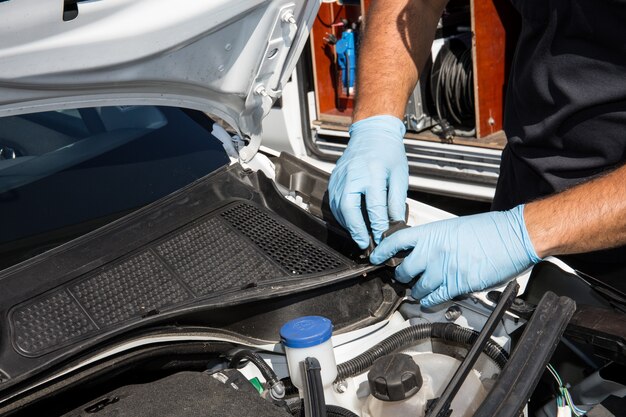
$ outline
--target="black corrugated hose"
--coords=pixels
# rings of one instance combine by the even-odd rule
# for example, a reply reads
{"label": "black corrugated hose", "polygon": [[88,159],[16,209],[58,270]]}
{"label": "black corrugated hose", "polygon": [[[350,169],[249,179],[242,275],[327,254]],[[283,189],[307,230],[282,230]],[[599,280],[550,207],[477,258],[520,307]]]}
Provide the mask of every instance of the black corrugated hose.
{"label": "black corrugated hose", "polygon": [[[336,381],[340,381],[363,372],[373,365],[376,359],[401,349],[406,348],[417,341],[429,338],[436,338],[469,346],[473,344],[478,336],[478,332],[450,323],[426,323],[412,326],[399,331],[384,340],[363,353],[348,361],[338,365],[338,375]],[[495,342],[489,340],[482,352],[489,356],[501,370],[508,360],[508,354]]]}
{"label": "black corrugated hose", "polygon": [[[326,413],[328,417],[358,417],[358,415],[349,410],[339,406],[331,405],[326,405]],[[289,406],[289,410],[294,417],[305,417],[303,404],[302,400]]]}

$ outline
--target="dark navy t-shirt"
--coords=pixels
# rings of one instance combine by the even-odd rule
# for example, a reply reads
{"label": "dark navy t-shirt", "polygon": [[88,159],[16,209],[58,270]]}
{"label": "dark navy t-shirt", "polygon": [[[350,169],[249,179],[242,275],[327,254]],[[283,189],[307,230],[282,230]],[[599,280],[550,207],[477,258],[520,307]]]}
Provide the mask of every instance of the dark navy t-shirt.
{"label": "dark navy t-shirt", "polygon": [[509,143],[503,152],[500,176],[492,208],[496,210],[504,210],[565,189],[617,168],[626,162],[626,0],[512,0],[522,16],[522,28],[510,74],[505,107],[504,128]]}

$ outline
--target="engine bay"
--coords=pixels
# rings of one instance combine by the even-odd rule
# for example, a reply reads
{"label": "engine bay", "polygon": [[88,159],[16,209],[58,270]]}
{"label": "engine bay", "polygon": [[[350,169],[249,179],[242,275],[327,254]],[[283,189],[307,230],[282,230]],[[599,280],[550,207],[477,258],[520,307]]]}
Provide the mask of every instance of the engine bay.
{"label": "engine bay", "polygon": [[[179,335],[178,342],[161,342],[154,345],[145,338],[145,345],[127,358],[116,358],[114,366],[103,363],[96,366],[100,371],[68,384],[50,398],[41,400],[16,415],[34,415],[45,410],[46,415],[73,416],[137,416],[254,415],[259,416],[316,415],[305,406],[304,391],[294,386],[282,343],[254,346],[232,343],[232,337],[213,335],[210,342],[192,342],[189,335]],[[336,378],[323,388],[324,415],[361,416],[402,415],[408,412],[424,416],[427,405],[441,394],[479,333],[455,323],[481,322],[487,310],[457,305],[443,312],[422,314],[413,302],[405,302],[388,320],[362,328],[333,336],[331,351],[337,362]],[[459,393],[452,402],[452,416],[472,416],[508,360],[508,353],[500,344],[490,341],[460,388]],[[405,387],[416,392],[411,396],[400,387],[407,399],[390,401],[380,400],[394,390],[379,389],[373,396],[372,389],[377,383],[368,381],[376,371],[391,384],[402,380],[407,371],[403,367],[414,364],[421,386]],[[507,332],[519,327],[512,318],[504,318],[498,327],[495,339],[507,346],[511,341]],[[392,371],[383,362],[391,359],[405,362],[400,368]],[[272,379],[283,387],[277,391],[271,384]],[[326,365],[323,352],[316,356]],[[436,321],[439,314],[444,321]]]}
{"label": "engine bay", "polygon": [[[235,415],[271,417],[276,416],[357,416],[432,415],[434,405],[444,397],[450,385],[478,345],[491,319],[493,331],[462,378],[444,413],[449,416],[514,415],[528,412],[528,399],[534,387],[543,373],[549,374],[543,363],[549,360],[573,310],[573,301],[549,293],[538,307],[538,318],[532,323],[503,308],[500,317],[495,316],[501,303],[492,308],[466,300],[458,301],[438,311],[425,311],[413,300],[404,300],[389,318],[371,325],[333,335],[328,346],[315,345],[303,353],[307,358],[298,363],[300,374],[296,370],[290,350],[304,349],[285,346],[294,343],[286,325],[306,334],[302,340],[311,340],[311,327],[317,336],[327,320],[314,316],[305,316],[287,322],[281,329],[282,341],[277,343],[263,343],[259,340],[242,340],[241,335],[216,330],[212,333],[187,331],[147,334],[134,341],[134,347],[95,362],[83,372],[72,375],[59,384],[50,386],[49,392],[26,407],[16,411],[15,415],[93,416],[218,416]],[[509,299],[520,302],[511,286]],[[555,330],[553,324],[562,329],[550,335],[544,332]],[[334,368],[330,381],[324,372]],[[518,381],[507,380],[514,374]],[[620,384],[613,381],[613,391]]]}
{"label": "engine bay", "polygon": [[[16,283],[40,282],[39,291],[30,290],[31,297],[4,304],[9,312],[4,334],[2,381],[0,414],[20,416],[270,416],[388,416],[451,417],[528,415],[542,417],[582,415],[599,407],[612,411],[626,395],[623,304],[616,293],[576,274],[557,262],[542,262],[529,274],[500,289],[460,298],[428,310],[407,295],[407,287],[394,281],[391,267],[371,267],[345,235],[333,224],[324,205],[324,175],[287,157],[275,158],[276,179],[234,165],[113,224],[1,273]],[[64,292],[81,313],[66,308],[66,322],[50,309]],[[181,299],[162,297],[162,290],[176,284],[189,294]],[[84,314],[96,327],[89,328],[71,314]],[[77,264],[54,274],[55,265]],[[35,281],[44,271],[50,274],[47,282]],[[95,291],[91,286],[109,287],[108,291]],[[132,264],[136,257],[154,256]],[[167,275],[157,275],[161,264]]]}

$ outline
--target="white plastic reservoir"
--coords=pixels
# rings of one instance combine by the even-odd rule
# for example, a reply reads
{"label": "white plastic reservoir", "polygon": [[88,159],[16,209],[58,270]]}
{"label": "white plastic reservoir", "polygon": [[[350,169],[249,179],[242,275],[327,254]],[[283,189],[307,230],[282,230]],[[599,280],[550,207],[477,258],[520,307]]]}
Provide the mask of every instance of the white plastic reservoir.
{"label": "white plastic reservoir", "polygon": [[337,368],[331,339],[332,331],[332,322],[326,318],[319,316],[304,316],[288,322],[281,327],[280,331],[281,339],[285,349],[291,381],[301,392],[303,388],[303,378],[300,363],[308,357],[316,358],[320,362],[322,383],[326,391],[333,383],[337,376]]}
{"label": "white plastic reservoir", "polygon": [[[370,395],[365,404],[362,411],[362,417],[397,417],[412,416],[421,417],[425,416],[428,400],[436,398],[440,396],[460,364],[459,360],[446,355],[433,353],[410,354],[421,371],[422,384],[418,391],[405,399],[398,401],[385,401]],[[452,413],[450,417],[472,417],[485,398],[487,391],[480,378],[480,374],[475,370],[471,370],[451,404]]]}

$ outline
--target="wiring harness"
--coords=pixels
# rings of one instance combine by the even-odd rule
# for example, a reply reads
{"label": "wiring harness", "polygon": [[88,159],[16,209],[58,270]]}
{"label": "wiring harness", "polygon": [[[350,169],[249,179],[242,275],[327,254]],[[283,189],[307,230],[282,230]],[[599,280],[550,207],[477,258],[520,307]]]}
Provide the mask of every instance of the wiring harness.
{"label": "wiring harness", "polygon": [[551,364],[548,364],[546,368],[554,378],[558,385],[559,394],[558,394],[556,399],[557,407],[557,417],[570,417],[572,414],[577,417],[581,417],[587,414],[586,412],[575,405],[572,399],[568,389],[564,384],[557,372]]}

